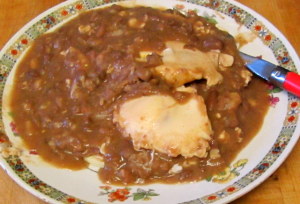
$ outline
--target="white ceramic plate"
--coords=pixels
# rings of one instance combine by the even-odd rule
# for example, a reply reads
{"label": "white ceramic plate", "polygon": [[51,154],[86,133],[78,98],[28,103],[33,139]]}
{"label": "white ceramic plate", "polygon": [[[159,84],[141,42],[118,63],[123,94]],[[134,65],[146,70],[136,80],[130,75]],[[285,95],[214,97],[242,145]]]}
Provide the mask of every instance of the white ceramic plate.
{"label": "white ceramic plate", "polygon": [[[266,179],[280,166],[292,149],[298,139],[300,131],[300,123],[299,116],[300,102],[298,98],[276,88],[270,86],[270,109],[266,117],[262,128],[256,136],[237,157],[235,161],[221,174],[197,183],[172,185],[154,184],[142,186],[132,186],[128,188],[113,186],[104,186],[93,171],[87,170],[75,171],[59,169],[43,162],[35,152],[29,150],[25,151],[18,156],[6,141],[0,140],[0,149],[3,153],[0,157],[0,164],[17,183],[36,196],[50,203],[107,203],[111,202],[138,203],[162,203],[225,203],[233,200],[248,192]],[[180,1],[139,0],[131,2],[145,5],[175,8],[183,12],[194,12],[214,19],[219,27],[226,30],[235,37],[240,33],[249,33],[245,36],[257,36],[254,41],[242,47],[242,51],[256,56],[261,55],[266,59],[294,71],[299,72],[300,68],[299,58],[290,44],[282,34],[270,23],[264,18],[252,10],[232,0],[214,0],[211,5],[208,0],[196,0]],[[40,15],[25,26],[9,41],[0,53],[0,92],[3,93],[2,99],[3,105],[1,109],[2,117],[0,125],[1,131],[5,131],[15,146],[19,139],[11,116],[5,107],[7,93],[11,84],[11,77],[14,69],[34,39],[40,35],[55,28],[81,12],[112,3],[125,2],[114,0],[71,0],[54,7]],[[235,19],[239,19],[240,24],[236,23]]]}

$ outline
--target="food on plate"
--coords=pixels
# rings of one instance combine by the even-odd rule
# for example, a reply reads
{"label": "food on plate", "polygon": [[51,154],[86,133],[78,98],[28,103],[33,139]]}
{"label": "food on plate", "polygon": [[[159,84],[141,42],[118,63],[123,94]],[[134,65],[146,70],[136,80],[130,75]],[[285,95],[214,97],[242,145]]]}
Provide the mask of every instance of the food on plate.
{"label": "food on plate", "polygon": [[206,158],[209,147],[210,136],[212,133],[211,125],[206,112],[206,108],[202,97],[196,94],[194,94],[188,101],[183,104],[178,103],[172,96],[156,95],[143,96],[126,101],[114,115],[114,119],[124,130],[123,136],[128,135],[131,139],[135,150],[148,149],[160,152],[172,157],[176,157],[180,155],[187,158],[195,156],[201,158]]}
{"label": "food on plate", "polygon": [[[180,86],[192,81],[203,78],[207,80],[207,85],[210,86],[215,85],[221,82],[223,78],[221,74],[217,70],[222,61],[222,65],[225,60],[221,61],[220,55],[225,55],[218,52],[212,51],[204,52],[197,50],[193,50],[184,48],[185,44],[181,42],[174,42],[166,42],[167,48],[161,53],[162,59],[163,64],[155,68],[155,71],[159,73],[169,84],[173,84],[175,86]],[[231,66],[233,62],[231,59],[231,63],[225,65]],[[234,58],[230,55],[228,55],[230,59]]]}
{"label": "food on plate", "polygon": [[219,30],[205,19],[192,13],[186,16],[175,10],[163,10],[140,6],[129,8],[117,5],[113,5],[105,8],[85,12],[55,30],[36,39],[18,66],[14,75],[13,88],[10,95],[10,109],[16,129],[28,148],[36,150],[37,154],[47,161],[60,167],[75,169],[89,168],[99,172],[99,177],[103,182],[115,184],[142,184],[156,182],[174,183],[196,181],[206,178],[225,169],[237,154],[258,131],[268,108],[267,86],[248,71],[238,54],[234,38],[224,31]]}

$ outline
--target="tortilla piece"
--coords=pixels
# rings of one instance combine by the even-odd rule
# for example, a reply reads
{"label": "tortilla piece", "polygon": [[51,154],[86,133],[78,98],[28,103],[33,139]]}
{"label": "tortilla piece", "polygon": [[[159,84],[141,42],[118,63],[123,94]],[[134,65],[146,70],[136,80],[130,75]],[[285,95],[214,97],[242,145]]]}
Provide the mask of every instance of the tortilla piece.
{"label": "tortilla piece", "polygon": [[155,71],[163,78],[169,83],[176,87],[192,81],[201,79],[203,78],[207,80],[207,85],[212,86],[222,82],[223,78],[221,74],[217,71],[219,64],[219,57],[220,53],[215,51],[203,52],[199,50],[184,49],[184,43],[171,41],[166,43],[167,48],[161,53],[162,57],[163,65],[155,67]]}
{"label": "tortilla piece", "polygon": [[209,141],[211,138],[212,131],[210,122],[208,118],[205,105],[202,97],[194,94],[186,103],[180,104],[170,96],[164,95],[157,95],[143,96],[129,100],[122,104],[119,109],[114,114],[114,122],[118,123],[121,128],[124,132],[124,136],[131,138],[135,150],[140,150],[141,148],[154,150],[168,155],[174,157],[181,155],[187,158],[195,156],[202,158],[206,157],[209,149]]}

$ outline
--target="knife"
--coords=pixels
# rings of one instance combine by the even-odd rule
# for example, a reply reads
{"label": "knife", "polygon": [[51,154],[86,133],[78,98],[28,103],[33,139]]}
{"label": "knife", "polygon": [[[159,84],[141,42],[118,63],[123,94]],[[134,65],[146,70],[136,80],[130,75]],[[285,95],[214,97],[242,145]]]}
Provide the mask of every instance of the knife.
{"label": "knife", "polygon": [[275,65],[271,63],[260,58],[251,56],[247,54],[240,52],[239,53],[240,55],[245,62],[245,66],[254,73],[272,84],[289,92],[299,97],[300,97],[300,75],[294,72],[292,72],[280,66]]}

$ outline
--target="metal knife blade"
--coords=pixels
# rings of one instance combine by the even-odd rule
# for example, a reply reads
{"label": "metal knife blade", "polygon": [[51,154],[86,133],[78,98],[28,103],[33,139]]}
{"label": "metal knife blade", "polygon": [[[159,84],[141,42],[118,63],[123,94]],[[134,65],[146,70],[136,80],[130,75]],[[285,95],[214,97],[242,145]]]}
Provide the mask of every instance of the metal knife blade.
{"label": "metal knife blade", "polygon": [[273,71],[277,66],[271,63],[257,57],[254,57],[241,52],[240,51],[240,55],[245,62],[245,66],[252,71],[252,72],[266,80],[269,81],[270,76]]}
{"label": "metal knife blade", "polygon": [[272,84],[285,90],[299,97],[300,97],[300,75],[294,72],[288,70],[280,66],[271,63],[260,58],[251,56],[241,52],[239,54],[245,62],[245,66],[252,71],[252,72],[266,80]]}
{"label": "metal knife blade", "polygon": [[283,87],[283,82],[284,84],[286,73],[287,75],[288,70],[285,69],[260,58],[251,56],[241,52],[239,54],[245,62],[245,66],[249,69],[254,73],[259,76],[271,83],[281,88]]}

